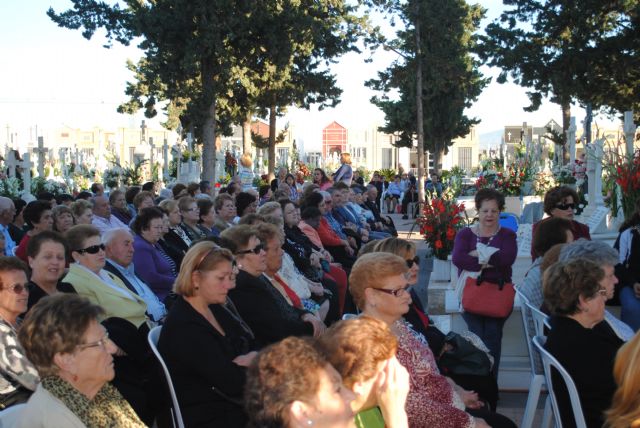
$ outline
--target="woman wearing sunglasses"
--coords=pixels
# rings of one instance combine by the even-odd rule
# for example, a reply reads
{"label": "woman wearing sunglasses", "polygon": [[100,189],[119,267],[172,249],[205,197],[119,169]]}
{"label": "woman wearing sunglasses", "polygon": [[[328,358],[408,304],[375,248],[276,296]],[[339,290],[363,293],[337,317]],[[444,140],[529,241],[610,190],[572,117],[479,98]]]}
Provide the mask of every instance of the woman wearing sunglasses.
{"label": "woman wearing sunglasses", "polygon": [[[573,236],[573,241],[583,238],[591,241],[589,229],[587,225],[574,220],[574,216],[575,210],[580,200],[576,191],[570,187],[564,186],[558,186],[551,189],[545,194],[544,201],[544,212],[550,217],[554,217],[565,218],[571,222],[571,232]],[[538,226],[547,219],[543,219],[533,224],[532,229],[532,243],[535,238]],[[536,254],[532,245],[531,251],[532,259],[535,260]]]}
{"label": "woman wearing sunglasses", "polygon": [[320,334],[324,329],[323,322],[306,310],[297,308],[289,304],[284,296],[278,291],[264,275],[267,268],[265,244],[260,241],[255,230],[251,226],[239,225],[224,230],[221,235],[223,245],[234,252],[239,270],[236,280],[236,287],[228,293],[230,297],[237,307],[240,314],[254,332],[258,346],[263,347],[289,336],[298,336]]}
{"label": "woman wearing sunglasses", "polygon": [[38,373],[32,363],[28,360],[22,347],[17,338],[18,317],[27,310],[27,301],[29,294],[27,284],[27,268],[25,264],[15,257],[0,257],[0,347],[3,351],[0,355],[0,410],[15,404],[27,402],[39,381]]}
{"label": "woman wearing sunglasses", "polygon": [[363,315],[378,319],[386,323],[398,340],[397,359],[409,373],[411,382],[409,394],[405,405],[410,427],[462,427],[473,426],[477,428],[496,427],[515,428],[515,424],[505,417],[484,409],[484,405],[475,392],[466,390],[442,375],[439,371],[433,354],[422,335],[414,331],[402,317],[409,309],[411,302],[407,278],[409,270],[405,258],[386,253],[375,252],[362,255],[355,263],[350,275],[350,289],[356,304],[362,311]]}
{"label": "woman wearing sunglasses", "polygon": [[225,427],[240,427],[245,425],[246,418],[242,405],[243,388],[245,381],[245,369],[255,357],[253,333],[240,317],[227,296],[228,292],[235,287],[237,268],[232,254],[229,250],[221,248],[212,242],[205,241],[196,244],[188,251],[183,261],[174,289],[178,296],[170,311],[162,328],[158,347],[168,367],[180,403],[180,408],[186,427],[218,426]]}

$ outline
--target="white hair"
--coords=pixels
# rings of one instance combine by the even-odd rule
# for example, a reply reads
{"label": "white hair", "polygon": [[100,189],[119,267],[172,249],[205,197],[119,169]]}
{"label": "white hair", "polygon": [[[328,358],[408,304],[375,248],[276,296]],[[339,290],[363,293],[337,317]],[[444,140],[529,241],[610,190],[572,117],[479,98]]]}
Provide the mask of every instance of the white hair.
{"label": "white hair", "polygon": [[103,233],[101,239],[102,239],[102,243],[106,245],[106,246],[110,245],[113,240],[117,237],[119,233],[124,232],[128,233],[133,238],[133,234],[129,228],[123,227],[117,227],[119,228],[115,228],[109,229]]}

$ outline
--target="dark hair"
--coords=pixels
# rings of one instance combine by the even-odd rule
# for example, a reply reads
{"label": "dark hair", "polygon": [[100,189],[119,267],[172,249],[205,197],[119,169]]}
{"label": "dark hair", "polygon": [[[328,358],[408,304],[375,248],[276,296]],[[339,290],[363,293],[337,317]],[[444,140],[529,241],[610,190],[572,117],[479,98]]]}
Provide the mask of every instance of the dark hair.
{"label": "dark hair", "polygon": [[68,251],[67,243],[63,236],[59,233],[54,231],[42,231],[42,232],[32,237],[29,241],[27,245],[27,256],[34,258],[38,255],[41,249],[43,243],[48,242],[54,242],[62,245],[66,256]]}
{"label": "dark hair", "polygon": [[551,211],[553,211],[558,203],[562,202],[563,199],[570,196],[576,204],[580,201],[579,197],[576,191],[570,187],[564,186],[558,186],[549,190],[545,195],[543,204],[544,208],[544,212],[551,216]]}
{"label": "dark hair", "polygon": [[630,218],[626,219],[619,228],[619,233],[635,225],[640,224],[640,199],[636,199],[634,206],[634,211]]}
{"label": "dark hair", "polygon": [[326,173],[323,169],[319,168],[315,168],[314,171],[314,172],[319,171],[321,174],[321,178],[320,183],[323,184],[329,182],[330,182],[330,180]]}
{"label": "dark hair", "polygon": [[181,193],[187,189],[187,186],[181,183],[177,183],[173,186],[172,191],[173,197],[174,199],[178,199],[179,198]]}
{"label": "dark hair", "polygon": [[90,189],[95,195],[99,189],[99,185],[100,187],[101,183],[95,182],[91,185]]}
{"label": "dark hair", "polygon": [[19,198],[15,198],[17,199],[12,199],[13,202],[15,207],[15,211],[16,213],[13,220],[18,216],[19,216],[22,211],[27,204],[25,201]]}
{"label": "dark hair", "polygon": [[213,207],[213,201],[212,201],[208,198],[200,198],[196,200],[196,201],[199,211],[199,218],[198,223],[202,223],[202,217],[207,216],[210,212]]}
{"label": "dark hair", "polygon": [[237,216],[242,217],[246,208],[257,200],[256,196],[250,193],[246,192],[241,192],[236,195],[235,206],[236,204]]}
{"label": "dark hair", "polygon": [[150,226],[151,221],[158,218],[163,219],[164,215],[165,215],[163,211],[156,207],[148,207],[142,209],[138,214],[134,220],[132,225],[132,229],[136,234],[140,235],[142,231],[148,230]]}
{"label": "dark hair", "polygon": [[221,241],[221,246],[227,248],[236,254],[239,248],[246,247],[249,243],[251,237],[256,236],[256,231],[253,226],[245,225],[236,225],[223,230],[220,235]]}
{"label": "dark hair", "polygon": [[46,210],[51,210],[51,206],[50,202],[38,200],[28,203],[24,209],[24,214],[23,216],[26,224],[31,228],[33,228],[35,223],[39,223],[42,215]]}
{"label": "dark hair", "polygon": [[74,200],[73,196],[69,194],[64,193],[56,196],[56,200],[57,204],[63,204],[64,202],[71,201],[73,202]]}
{"label": "dark hair", "polygon": [[341,191],[345,190],[349,190],[349,187],[345,182],[339,181],[335,183],[334,183],[331,189],[335,189],[333,191],[337,190]]}
{"label": "dark hair", "polygon": [[187,184],[187,192],[191,197],[195,197],[196,191],[200,190],[200,185],[199,183],[191,182]]}
{"label": "dark hair", "polygon": [[205,193],[211,188],[211,184],[210,181],[206,180],[201,180],[203,181],[200,181],[199,185],[201,193]]}
{"label": "dark hair", "polygon": [[151,181],[149,181],[144,183],[141,189],[143,191],[148,191],[153,193],[155,186],[155,182]]}
{"label": "dark hair", "polygon": [[532,247],[536,257],[541,257],[552,247],[557,244],[566,243],[567,241],[567,231],[571,231],[571,222],[565,218],[551,217],[540,222],[536,230],[536,234],[533,238]]}
{"label": "dark hair", "polygon": [[131,186],[126,190],[125,195],[125,199],[127,203],[128,204],[132,204],[135,197],[141,190],[141,186]]}
{"label": "dark hair", "polygon": [[322,216],[321,212],[317,207],[309,206],[304,209],[301,213],[301,219],[303,220],[307,220],[314,219]]}
{"label": "dark hair", "polygon": [[90,200],[93,198],[93,194],[90,192],[86,191],[82,191],[80,192],[79,192],[75,199],[76,201],[80,199],[85,200]]}
{"label": "dark hair", "polygon": [[238,191],[238,187],[236,183],[232,181],[226,187],[226,193],[230,194],[228,195],[233,195],[234,193]]}
{"label": "dark hair", "polygon": [[271,189],[270,185],[261,185],[259,188],[259,197],[261,198],[265,196],[269,191]]}
{"label": "dark hair", "polygon": [[101,234],[99,229],[92,225],[85,224],[82,224],[71,227],[65,234],[64,237],[66,238],[70,253],[71,252],[77,251],[83,248],[85,241],[90,238],[97,236],[100,238]]}
{"label": "dark hair", "polygon": [[311,193],[302,200],[300,205],[302,210],[303,210],[307,207],[313,207],[318,208],[320,204],[324,201],[324,197],[321,193],[317,192],[312,192],[314,193]]}
{"label": "dark hair", "polygon": [[[16,257],[12,256],[8,257],[2,256],[0,259],[0,273],[3,272],[14,271],[16,270],[23,271],[28,278],[28,270],[27,265],[23,261]],[[0,280],[0,288],[4,288],[4,283],[3,285]]]}
{"label": "dark hair", "polygon": [[479,211],[484,201],[489,201],[494,200],[497,204],[500,212],[504,209],[505,203],[505,199],[502,193],[494,189],[490,188],[481,188],[476,194],[474,200],[476,209]]}
{"label": "dark hair", "polygon": [[45,201],[47,202],[51,202],[51,200],[55,200],[56,199],[53,193],[45,191],[38,193],[36,198],[39,200]]}

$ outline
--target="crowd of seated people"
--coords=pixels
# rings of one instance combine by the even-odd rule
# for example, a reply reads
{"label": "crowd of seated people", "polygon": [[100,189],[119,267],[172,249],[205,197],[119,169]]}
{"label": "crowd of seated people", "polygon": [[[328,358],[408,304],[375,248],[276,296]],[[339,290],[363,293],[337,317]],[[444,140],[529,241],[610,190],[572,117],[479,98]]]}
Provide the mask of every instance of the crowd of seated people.
{"label": "crowd of seated people", "polygon": [[[419,260],[414,243],[398,238],[393,220],[380,214],[378,180],[365,187],[358,180],[333,182],[319,169],[317,183],[300,186],[284,170],[275,181],[275,191],[244,190],[237,177],[213,198],[210,183],[177,184],[158,195],[155,183],[107,192],[98,184],[76,200],[48,195],[27,204],[0,197],[0,222],[5,256],[0,258],[0,339],[5,347],[0,356],[0,408],[26,403],[19,426],[161,426],[171,404],[147,339],[151,327],[162,326],[158,347],[173,381],[185,426],[376,427],[514,427],[514,423],[497,412],[497,372],[479,376],[460,375],[445,368],[440,360],[447,347],[443,333],[435,327],[412,286],[418,283]],[[597,241],[574,240],[575,223],[560,214],[537,224],[533,247],[536,259],[521,289],[553,317],[546,347],[566,366],[579,388],[588,427],[640,417],[628,408],[635,401],[617,387],[630,380],[619,374],[636,360],[629,353],[613,366],[619,349],[639,348],[631,330],[603,308],[617,284],[614,268],[620,261],[616,251]],[[478,228],[465,231],[476,242],[492,245],[500,233],[496,215],[502,208],[500,195],[484,192],[477,203],[480,209],[491,203]],[[559,391],[563,419],[570,427],[571,415],[565,392]],[[478,350],[499,357],[499,351],[478,341]],[[18,242],[12,239],[11,226],[17,223],[23,231]],[[479,258],[469,244],[463,251],[467,258]],[[556,210],[572,202],[563,195]],[[352,319],[340,320],[345,313],[361,314]],[[583,358],[575,362],[576,349]]]}

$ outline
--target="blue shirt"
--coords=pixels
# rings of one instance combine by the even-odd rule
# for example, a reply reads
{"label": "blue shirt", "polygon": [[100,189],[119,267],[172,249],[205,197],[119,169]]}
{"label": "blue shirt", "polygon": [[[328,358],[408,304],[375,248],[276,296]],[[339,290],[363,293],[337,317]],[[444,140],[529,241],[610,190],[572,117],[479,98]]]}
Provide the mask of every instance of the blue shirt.
{"label": "blue shirt", "polygon": [[8,227],[4,226],[5,225],[0,224],[0,232],[3,234],[5,242],[5,246],[4,250],[6,256],[14,256],[15,248],[16,248],[16,244],[11,237],[9,232]]}
{"label": "blue shirt", "polygon": [[347,239],[346,235],[342,230],[342,226],[333,216],[330,212],[328,212],[324,214],[324,215],[328,222],[330,226],[339,237],[344,240]]}
{"label": "blue shirt", "polygon": [[109,258],[109,261],[127,280],[134,288],[139,297],[143,299],[147,305],[147,311],[149,316],[156,322],[160,320],[166,316],[167,311],[164,305],[147,285],[143,281],[139,279],[135,273],[134,264],[132,263],[126,268],[120,265]]}
{"label": "blue shirt", "polygon": [[401,185],[401,183],[396,183],[395,181],[390,183],[386,193],[388,193],[392,195],[400,196],[403,191]]}

